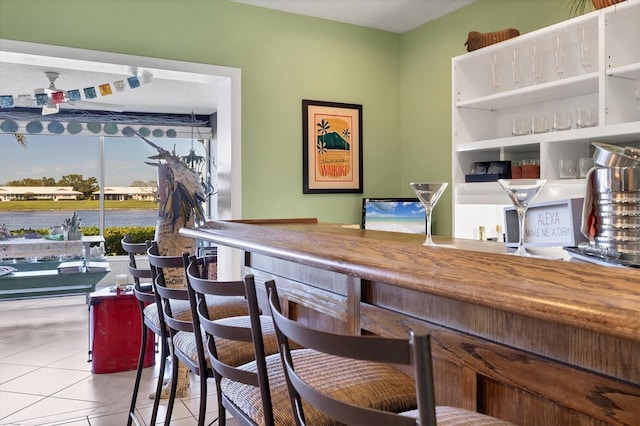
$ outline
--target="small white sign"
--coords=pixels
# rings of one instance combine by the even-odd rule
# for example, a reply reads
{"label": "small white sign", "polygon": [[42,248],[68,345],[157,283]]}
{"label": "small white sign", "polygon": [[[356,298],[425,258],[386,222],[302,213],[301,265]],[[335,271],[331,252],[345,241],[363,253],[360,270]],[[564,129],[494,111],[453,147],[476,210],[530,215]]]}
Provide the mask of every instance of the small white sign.
{"label": "small white sign", "polygon": [[561,205],[533,208],[527,211],[525,225],[525,241],[533,244],[540,243],[547,243],[560,245],[564,245],[566,241],[571,241],[573,237],[573,224],[568,205],[565,204]]}
{"label": "small white sign", "polygon": [[[581,233],[581,223],[583,203],[583,198],[577,198],[530,205],[527,211],[525,222],[525,246],[577,246],[580,242],[588,240]],[[507,246],[512,247],[517,246],[519,235],[519,229],[517,213],[514,207],[507,207],[504,212],[506,228]]]}

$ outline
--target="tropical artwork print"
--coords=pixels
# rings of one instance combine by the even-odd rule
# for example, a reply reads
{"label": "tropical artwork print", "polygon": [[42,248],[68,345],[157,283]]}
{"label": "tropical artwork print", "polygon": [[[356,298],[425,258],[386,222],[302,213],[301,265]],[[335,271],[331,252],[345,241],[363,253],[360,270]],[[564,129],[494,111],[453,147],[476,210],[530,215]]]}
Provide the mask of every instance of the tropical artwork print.
{"label": "tropical artwork print", "polygon": [[316,104],[303,104],[304,149],[305,173],[305,193],[314,192],[362,192],[361,114],[362,109],[360,105],[342,104],[314,101],[308,101]]}

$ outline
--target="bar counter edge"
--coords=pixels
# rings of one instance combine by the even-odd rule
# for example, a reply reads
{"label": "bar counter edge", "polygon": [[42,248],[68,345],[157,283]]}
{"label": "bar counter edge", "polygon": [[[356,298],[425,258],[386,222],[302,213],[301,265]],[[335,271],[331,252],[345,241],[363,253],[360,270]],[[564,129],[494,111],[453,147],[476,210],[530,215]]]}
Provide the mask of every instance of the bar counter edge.
{"label": "bar counter edge", "polygon": [[253,273],[258,283],[274,278],[290,315],[317,326],[340,332],[406,336],[410,329],[431,331],[435,365],[437,402],[480,411],[520,424],[640,424],[640,270],[632,268],[613,268],[579,262],[533,258],[521,258],[505,253],[504,244],[435,237],[437,247],[422,246],[425,236],[355,229],[335,224],[319,223],[314,219],[271,219],[238,221],[211,221],[198,228],[182,228],[179,232],[185,236],[243,250],[242,273]]}

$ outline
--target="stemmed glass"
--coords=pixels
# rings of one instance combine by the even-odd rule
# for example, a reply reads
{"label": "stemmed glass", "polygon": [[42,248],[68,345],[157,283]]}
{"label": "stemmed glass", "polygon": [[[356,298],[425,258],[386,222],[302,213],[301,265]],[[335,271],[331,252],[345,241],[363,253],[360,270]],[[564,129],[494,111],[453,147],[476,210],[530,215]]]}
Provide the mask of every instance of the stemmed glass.
{"label": "stemmed glass", "polygon": [[492,66],[493,88],[493,93],[499,93],[500,89],[501,78],[500,61],[500,55],[497,53],[493,53],[492,58]]}
{"label": "stemmed glass", "polygon": [[565,70],[565,66],[567,51],[567,34],[562,33],[553,37],[553,41],[554,55],[555,60],[556,70],[560,78],[562,78]]}
{"label": "stemmed glass", "polygon": [[433,242],[431,234],[431,222],[432,210],[440,197],[446,188],[448,184],[443,182],[444,183],[410,183],[412,188],[424,206],[426,214],[426,223],[427,227],[426,232],[426,239],[423,245],[428,246],[433,246],[437,245]]}
{"label": "stemmed glass", "polygon": [[579,27],[580,44],[581,54],[581,61],[583,69],[586,73],[590,72],[591,64],[591,52],[590,54],[592,40],[591,39],[591,31],[589,26],[585,25]]}
{"label": "stemmed glass", "polygon": [[517,250],[514,254],[520,256],[531,256],[524,247],[525,225],[525,218],[529,203],[534,199],[546,182],[544,179],[499,179],[498,182],[509,197],[517,211],[519,223],[519,241]]}
{"label": "stemmed glass", "polygon": [[520,87],[521,78],[522,70],[522,45],[511,47],[510,54],[512,69],[512,74],[513,82],[516,88]]}
{"label": "stemmed glass", "polygon": [[541,40],[533,40],[529,46],[532,70],[532,74],[535,84],[539,84],[542,80],[542,72],[544,53],[542,49],[542,44]]}

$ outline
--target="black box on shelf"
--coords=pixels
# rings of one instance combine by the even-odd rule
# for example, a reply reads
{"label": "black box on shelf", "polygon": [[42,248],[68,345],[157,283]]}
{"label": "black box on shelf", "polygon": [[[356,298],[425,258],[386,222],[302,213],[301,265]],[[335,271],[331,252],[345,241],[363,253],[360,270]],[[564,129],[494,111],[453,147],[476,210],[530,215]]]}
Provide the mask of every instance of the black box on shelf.
{"label": "black box on shelf", "polygon": [[465,175],[465,182],[494,182],[500,179],[511,179],[511,161],[493,161],[491,162],[473,162],[472,173]]}

